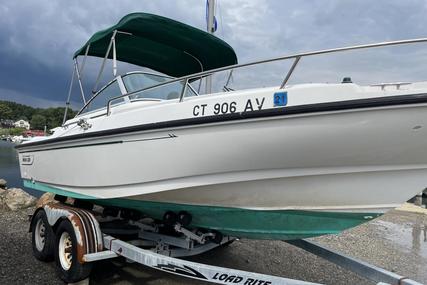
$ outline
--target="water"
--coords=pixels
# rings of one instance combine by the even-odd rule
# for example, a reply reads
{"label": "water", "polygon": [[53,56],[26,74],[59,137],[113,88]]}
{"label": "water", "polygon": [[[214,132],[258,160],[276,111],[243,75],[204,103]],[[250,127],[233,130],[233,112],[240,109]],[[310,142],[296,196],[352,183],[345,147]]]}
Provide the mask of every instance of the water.
{"label": "water", "polygon": [[8,142],[0,140],[0,178],[5,179],[7,183],[8,188],[21,188],[30,194],[37,197],[41,196],[42,192],[31,189],[24,188],[20,173],[19,165],[18,160],[18,156],[13,143]]}
{"label": "water", "polygon": [[386,239],[391,241],[405,251],[424,258],[427,259],[427,216],[422,214],[418,214],[414,220],[407,221],[404,223],[395,223],[388,221],[378,220],[373,223],[382,226],[378,229],[382,230],[382,236]]}

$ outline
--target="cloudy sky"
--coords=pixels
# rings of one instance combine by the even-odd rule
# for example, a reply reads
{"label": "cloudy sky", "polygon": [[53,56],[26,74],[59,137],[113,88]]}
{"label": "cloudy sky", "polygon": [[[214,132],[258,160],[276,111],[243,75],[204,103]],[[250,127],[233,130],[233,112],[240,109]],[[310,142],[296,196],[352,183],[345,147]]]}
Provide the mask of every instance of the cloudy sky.
{"label": "cloudy sky", "polygon": [[[85,43],[93,33],[116,23],[126,14],[139,11],[165,16],[205,30],[205,0],[140,0],[102,1],[86,0],[80,1],[24,0],[16,1],[0,0],[0,100],[9,100],[39,107],[63,105],[71,72],[72,54]],[[417,0],[357,0],[352,1],[340,0],[335,1],[321,0],[292,1],[280,0],[217,0],[218,36],[234,47],[240,63],[304,51],[383,41],[423,37],[427,37],[427,1]],[[339,82],[343,76],[351,76],[356,83],[365,84],[380,82],[425,80],[427,72],[427,43],[409,47],[389,48],[364,52],[356,52],[312,58],[303,58],[290,83],[309,82]],[[289,64],[281,63],[236,72],[233,82],[234,88],[277,85],[283,77]]]}

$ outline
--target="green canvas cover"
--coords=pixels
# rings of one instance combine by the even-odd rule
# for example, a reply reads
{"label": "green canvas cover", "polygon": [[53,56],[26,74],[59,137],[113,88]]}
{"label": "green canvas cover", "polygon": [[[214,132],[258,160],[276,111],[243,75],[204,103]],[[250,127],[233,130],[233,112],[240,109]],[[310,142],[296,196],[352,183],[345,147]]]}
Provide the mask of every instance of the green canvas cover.
{"label": "green canvas cover", "polygon": [[[114,26],[96,33],[89,39],[87,43],[74,54],[74,58],[85,54],[87,46],[90,44],[88,55],[103,58],[107,51],[112,35],[115,30],[126,33],[117,33],[115,38],[117,55],[117,60],[149,68],[174,77],[179,77],[199,72],[235,64],[237,63],[237,57],[232,47],[220,39],[206,32],[168,18],[146,13],[133,13],[124,17]],[[112,58],[113,52],[111,48],[108,58]],[[199,60],[203,67],[199,65]]]}

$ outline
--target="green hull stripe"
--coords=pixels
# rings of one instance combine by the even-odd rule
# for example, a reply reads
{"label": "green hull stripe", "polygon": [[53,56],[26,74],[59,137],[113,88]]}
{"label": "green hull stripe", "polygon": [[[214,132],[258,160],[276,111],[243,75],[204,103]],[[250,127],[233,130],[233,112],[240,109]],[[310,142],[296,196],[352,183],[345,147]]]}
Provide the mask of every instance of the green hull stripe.
{"label": "green hull stripe", "polygon": [[77,193],[68,191],[42,183],[38,182],[33,182],[29,180],[25,179],[23,179],[23,183],[24,187],[31,188],[40,191],[44,192],[48,192],[64,196],[69,197],[80,199],[96,199],[95,197]]}
{"label": "green hull stripe", "polygon": [[254,210],[213,206],[200,206],[158,202],[124,199],[110,199],[106,200],[96,200],[96,203],[106,206],[111,206],[128,208],[138,210],[156,219],[162,219],[163,215],[166,211],[171,211],[175,212],[186,211],[192,215],[192,226],[196,227],[214,229],[220,231],[224,234],[240,237],[259,239],[298,239],[330,234],[336,234],[346,229],[351,228],[380,216],[378,213],[358,213],[336,212],[305,211],[299,210]]}
{"label": "green hull stripe", "polygon": [[217,230],[224,234],[243,238],[284,240],[305,238],[329,234],[336,234],[346,229],[351,228],[380,216],[378,213],[359,213],[337,212],[310,211],[294,210],[253,210],[227,207],[191,205],[135,200],[123,198],[109,199],[99,199],[89,196],[73,193],[40,183],[33,183],[29,181],[24,181],[25,186],[39,190],[80,199],[88,199],[99,205],[132,209],[137,210],[153,218],[161,220],[166,211],[174,211],[172,212],[187,211],[193,216],[191,227],[207,228]]}

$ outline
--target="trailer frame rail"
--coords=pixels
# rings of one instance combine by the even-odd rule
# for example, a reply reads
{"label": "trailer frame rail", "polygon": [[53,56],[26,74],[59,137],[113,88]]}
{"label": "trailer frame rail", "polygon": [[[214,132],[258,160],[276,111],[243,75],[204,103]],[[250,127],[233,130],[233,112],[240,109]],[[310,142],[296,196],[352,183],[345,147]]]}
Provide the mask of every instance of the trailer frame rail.
{"label": "trailer frame rail", "polygon": [[[83,259],[87,262],[91,262],[103,259],[107,259],[121,256],[127,259],[152,268],[188,278],[220,284],[266,285],[280,284],[293,285],[310,285],[321,284],[311,282],[281,277],[210,265],[184,260],[148,250],[140,248],[128,242],[125,242],[108,235],[104,234],[103,239],[106,250],[98,253],[86,254]],[[328,248],[316,242],[304,240],[283,241],[305,250],[339,266],[377,283],[379,285],[423,285],[423,284],[361,260],[351,257]]]}

